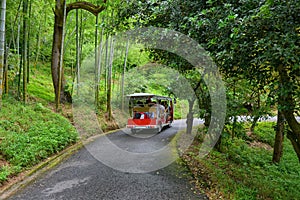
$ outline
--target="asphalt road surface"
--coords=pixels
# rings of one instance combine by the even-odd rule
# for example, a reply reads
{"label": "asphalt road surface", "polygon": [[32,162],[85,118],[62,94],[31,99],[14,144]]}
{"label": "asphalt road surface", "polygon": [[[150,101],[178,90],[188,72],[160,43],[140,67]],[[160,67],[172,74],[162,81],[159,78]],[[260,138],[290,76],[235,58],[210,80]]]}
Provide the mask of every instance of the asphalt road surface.
{"label": "asphalt road surface", "polygon": [[122,200],[150,200],[167,199],[169,200],[208,199],[204,194],[197,194],[191,189],[193,185],[190,185],[187,170],[175,162],[172,162],[172,148],[167,147],[172,139],[183,124],[182,121],[178,121],[170,128],[164,129],[161,133],[155,134],[148,132],[144,132],[134,135],[121,131],[111,134],[106,137],[101,137],[89,144],[54,168],[50,170],[41,177],[8,199],[13,200],[25,200],[29,199],[40,200],[71,200],[75,199],[86,200],[113,200],[117,199]]}

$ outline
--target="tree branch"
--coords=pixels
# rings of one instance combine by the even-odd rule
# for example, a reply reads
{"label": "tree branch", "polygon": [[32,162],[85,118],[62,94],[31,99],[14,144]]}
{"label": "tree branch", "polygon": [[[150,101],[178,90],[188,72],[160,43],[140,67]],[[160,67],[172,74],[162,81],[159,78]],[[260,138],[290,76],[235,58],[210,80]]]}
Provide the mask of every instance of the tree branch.
{"label": "tree branch", "polygon": [[[105,9],[105,6],[98,6],[93,4],[89,2],[81,1],[76,2],[67,4],[66,10],[67,14],[72,10],[77,9],[82,9],[86,10],[90,12],[96,16],[102,11]],[[106,3],[106,0],[102,1],[105,3]]]}

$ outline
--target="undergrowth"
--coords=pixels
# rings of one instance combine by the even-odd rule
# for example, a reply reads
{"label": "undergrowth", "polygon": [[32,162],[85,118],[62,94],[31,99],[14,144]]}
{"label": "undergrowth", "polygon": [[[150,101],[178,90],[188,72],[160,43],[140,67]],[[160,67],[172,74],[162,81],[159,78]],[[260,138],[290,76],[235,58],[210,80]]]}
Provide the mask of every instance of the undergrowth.
{"label": "undergrowth", "polygon": [[0,148],[2,164],[0,168],[0,184],[2,184],[7,178],[20,172],[23,170],[36,164],[50,156],[60,151],[71,144],[76,142],[78,138],[77,132],[67,119],[53,112],[39,103],[32,105],[27,105],[25,106],[21,103],[12,99],[4,99],[2,109],[0,113],[0,137],[1,139]]}
{"label": "undergrowth", "polygon": [[[300,165],[289,139],[284,139],[284,147],[283,156],[279,164],[272,163],[272,150],[268,150],[263,148],[250,146],[248,141],[238,138],[226,138],[225,142],[223,138],[222,152],[212,151],[206,158],[199,159],[197,152],[202,144],[193,143],[198,149],[194,150],[190,149],[183,157],[193,172],[194,177],[206,183],[205,185],[209,190],[220,191],[224,199],[299,199],[300,193],[299,189],[300,181]],[[273,144],[272,139],[275,135],[274,128],[274,123],[266,122],[260,122],[255,131],[253,137],[268,144]]]}

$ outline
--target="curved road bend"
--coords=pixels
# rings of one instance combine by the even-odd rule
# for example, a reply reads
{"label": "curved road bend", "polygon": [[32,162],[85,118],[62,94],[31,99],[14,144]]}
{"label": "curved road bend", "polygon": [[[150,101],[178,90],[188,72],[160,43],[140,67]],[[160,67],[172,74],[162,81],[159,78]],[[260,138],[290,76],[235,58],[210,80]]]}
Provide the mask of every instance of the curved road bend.
{"label": "curved road bend", "polygon": [[[131,173],[119,171],[109,167],[103,164],[92,156],[86,144],[86,146],[54,168],[50,170],[37,180],[9,198],[11,200],[86,200],[113,200],[117,199],[122,200],[155,200],[159,199],[166,200],[194,200],[208,199],[204,194],[195,194],[191,189],[192,187],[189,182],[188,177],[184,175],[188,172],[175,162],[164,168],[146,173]],[[150,137],[146,137],[148,133],[142,133],[137,137],[130,136],[121,131],[109,135],[109,140],[122,148],[134,152],[148,152],[158,150],[166,145],[174,137],[178,130],[180,121],[176,121],[172,127],[164,130],[159,134]],[[88,145],[95,146],[101,145],[101,140],[98,139]]]}

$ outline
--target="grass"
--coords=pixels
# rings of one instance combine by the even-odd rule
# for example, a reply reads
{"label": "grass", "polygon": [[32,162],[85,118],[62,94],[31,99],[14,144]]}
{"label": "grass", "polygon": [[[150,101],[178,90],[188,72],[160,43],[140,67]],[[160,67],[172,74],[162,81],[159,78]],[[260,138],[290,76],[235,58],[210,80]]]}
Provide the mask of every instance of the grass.
{"label": "grass", "polygon": [[38,65],[37,67],[31,70],[30,81],[28,85],[28,93],[29,93],[31,97],[37,98],[39,101],[43,103],[48,102],[53,102],[54,100],[54,92],[51,75],[51,71],[50,66],[46,66]]}
{"label": "grass", "polygon": [[[300,193],[299,189],[300,181],[300,165],[296,155],[291,145],[289,140],[285,139],[284,144],[284,150],[282,160],[278,165],[271,162],[272,158],[272,150],[268,150],[258,147],[252,147],[249,142],[238,138],[234,139],[229,139],[223,147],[222,152],[213,151],[204,159],[198,159],[197,154],[188,152],[184,157],[191,169],[199,169],[194,174],[195,177],[203,181],[210,190],[214,189],[220,191],[224,199],[299,199]],[[267,143],[272,144],[271,139],[275,136],[274,127],[274,123],[263,122],[259,124],[254,133],[254,137]],[[201,145],[195,145],[199,147]]]}

